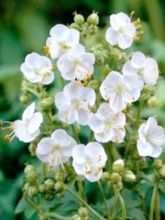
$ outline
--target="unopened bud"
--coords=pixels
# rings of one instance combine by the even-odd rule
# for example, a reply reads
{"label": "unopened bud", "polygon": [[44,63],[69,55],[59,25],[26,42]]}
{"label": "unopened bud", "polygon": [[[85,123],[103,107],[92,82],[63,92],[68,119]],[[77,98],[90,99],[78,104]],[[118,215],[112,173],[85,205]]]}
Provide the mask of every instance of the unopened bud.
{"label": "unopened bud", "polygon": [[75,14],[74,18],[74,22],[79,25],[82,25],[83,24],[85,19],[84,18],[81,14]]}
{"label": "unopened bud", "polygon": [[51,97],[47,97],[49,98],[44,98],[41,102],[41,108],[44,110],[48,110],[52,107],[53,101]]}
{"label": "unopened bud", "polygon": [[40,193],[44,193],[44,184],[40,184],[39,187],[39,191]]}
{"label": "unopened bud", "polygon": [[46,181],[45,179],[44,186],[44,190],[48,192],[51,191],[55,190],[54,189],[54,184],[55,184],[53,179],[47,179]]}
{"label": "unopened bud", "polygon": [[110,174],[107,172],[103,172],[102,176],[102,180],[105,181],[109,181],[110,179]]}
{"label": "unopened bud", "polygon": [[38,188],[36,186],[32,186],[30,187],[29,187],[28,191],[28,195],[31,197],[35,196],[35,194],[36,196],[38,192]]}
{"label": "unopened bud", "polygon": [[80,209],[78,211],[79,216],[84,217],[88,216],[89,212],[88,214],[88,209],[84,207],[80,207]]}
{"label": "unopened bud", "polygon": [[148,106],[151,108],[154,108],[158,107],[158,101],[156,97],[155,96],[151,96],[153,97],[149,98],[148,102]]}
{"label": "unopened bud", "polygon": [[77,24],[76,23],[72,23],[70,26],[70,28],[77,29],[75,30],[80,30],[80,26]]}
{"label": "unopened bud", "polygon": [[111,176],[111,182],[114,184],[116,184],[122,181],[122,180],[121,176],[117,173],[112,173]]}
{"label": "unopened bud", "polygon": [[33,165],[29,164],[28,165],[27,164],[24,170],[24,171],[26,174],[32,171],[35,171],[35,169]]}
{"label": "unopened bud", "polygon": [[54,187],[56,191],[56,192],[60,192],[63,188],[63,183],[61,182],[56,182]]}
{"label": "unopened bud", "polygon": [[127,172],[126,170],[123,177],[124,179],[124,181],[129,182],[131,183],[136,181],[136,176],[135,175],[131,170],[127,170]]}
{"label": "unopened bud", "polygon": [[159,173],[162,178],[165,178],[165,164],[160,168]]}
{"label": "unopened bud", "polygon": [[163,161],[159,159],[155,159],[153,163],[154,168],[157,170],[158,170],[162,167],[163,163]]}
{"label": "unopened bud", "polygon": [[121,159],[117,159],[119,160],[116,160],[113,164],[112,168],[114,172],[121,173],[124,171],[124,161]]}
{"label": "unopened bud", "polygon": [[90,25],[94,25],[95,26],[99,24],[99,17],[97,13],[93,12],[92,14],[88,16],[87,21],[88,24]]}
{"label": "unopened bud", "polygon": [[31,156],[35,156],[36,150],[36,146],[37,148],[36,144],[32,143],[31,143],[28,148],[31,155]]}
{"label": "unopened bud", "polygon": [[72,220],[81,220],[81,217],[78,215],[74,215],[72,218]]}
{"label": "unopened bud", "polygon": [[29,97],[26,93],[26,95],[24,94],[20,96],[20,102],[23,104],[27,104],[29,101]]}

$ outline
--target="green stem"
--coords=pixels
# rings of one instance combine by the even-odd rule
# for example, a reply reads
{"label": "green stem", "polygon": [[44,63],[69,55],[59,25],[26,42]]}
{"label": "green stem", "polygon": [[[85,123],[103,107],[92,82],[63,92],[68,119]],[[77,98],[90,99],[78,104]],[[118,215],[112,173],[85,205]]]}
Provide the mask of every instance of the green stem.
{"label": "green stem", "polygon": [[83,183],[81,179],[78,179],[77,181],[79,193],[82,198],[85,199],[84,191],[83,187]]}
{"label": "green stem", "polygon": [[30,88],[27,88],[27,91],[34,95],[38,98],[40,98],[40,94],[38,93],[34,90]]}
{"label": "green stem", "polygon": [[45,220],[49,218],[54,218],[58,220],[72,220],[72,217],[68,217],[62,216],[56,213],[49,212],[45,212],[44,214]]}
{"label": "green stem", "polygon": [[115,196],[115,200],[113,208],[112,216],[112,220],[115,220],[116,218],[116,212],[118,205],[118,198],[119,197]]}
{"label": "green stem", "polygon": [[158,210],[155,209],[160,207],[157,207],[158,204],[155,203],[159,202],[157,200],[158,196],[157,198],[158,194],[158,190],[157,185],[156,183],[155,185],[152,196],[151,200],[150,209],[149,216],[149,220],[153,220],[154,218],[154,210],[155,212],[156,217],[155,220],[159,220],[160,218],[159,214],[160,210],[159,212],[160,209]]}
{"label": "green stem", "polygon": [[97,182],[101,193],[104,201],[105,209],[107,213],[108,220],[110,220],[110,213],[108,204],[105,194],[104,190],[102,186],[101,181],[99,181]]}
{"label": "green stem", "polygon": [[96,219],[101,220],[105,220],[100,214],[95,211],[92,207],[88,205],[88,203],[81,198],[78,194],[72,191],[67,187],[65,187],[65,190],[71,194],[74,198],[82,204],[88,209],[89,209],[90,212],[94,215],[95,215]]}
{"label": "green stem", "polygon": [[123,198],[122,197],[119,191],[116,191],[117,196],[120,202],[121,207],[122,211],[122,218],[120,219],[125,220],[126,220],[126,209]]}
{"label": "green stem", "polygon": [[160,220],[160,203],[159,192],[157,188],[156,198],[155,207],[155,220]]}
{"label": "green stem", "polygon": [[79,141],[79,137],[74,125],[71,125],[73,135],[75,138],[78,143]]}

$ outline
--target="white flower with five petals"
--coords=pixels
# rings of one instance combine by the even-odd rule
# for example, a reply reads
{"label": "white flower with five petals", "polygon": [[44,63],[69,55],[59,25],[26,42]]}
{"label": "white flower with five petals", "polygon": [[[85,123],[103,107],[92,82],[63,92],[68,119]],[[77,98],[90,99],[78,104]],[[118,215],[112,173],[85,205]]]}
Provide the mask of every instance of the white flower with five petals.
{"label": "white flower with five petals", "polygon": [[55,104],[58,110],[59,110],[58,115],[59,119],[64,122],[68,124],[71,124],[75,122],[82,125],[87,125],[89,116],[90,108],[94,106],[96,98],[96,96],[95,91],[91,88],[85,87],[75,82],[76,83],[70,83],[65,86],[63,92],[60,92],[56,94],[55,99]]}
{"label": "white flower with five petals", "polygon": [[72,155],[72,150],[75,145],[76,145],[76,141],[70,136],[62,129],[58,129],[53,132],[50,137],[45,137],[41,139],[37,146],[36,153],[37,157],[42,161],[49,164],[49,165],[54,166],[63,165],[63,163],[67,162]]}
{"label": "white flower with five petals", "polygon": [[126,14],[122,12],[119,13],[110,15],[110,26],[112,26],[108,28],[106,32],[106,39],[109,44],[113,45],[117,45],[121,48],[124,49],[129,48],[132,44],[136,33],[136,29],[135,25],[131,22],[131,18]]}
{"label": "white flower with five petals", "polygon": [[77,174],[80,175],[85,176],[85,178],[91,182],[95,182],[99,180],[101,178],[102,174],[102,170],[107,160],[107,156],[102,145],[96,142],[91,142],[86,145],[86,146],[82,144],[77,145],[73,148],[72,152],[73,162],[73,166]]}
{"label": "white flower with five petals", "polygon": [[65,53],[74,46],[78,44],[79,42],[80,37],[80,33],[77,30],[73,29],[61,24],[58,24],[51,28],[50,33],[50,37],[47,38],[46,45],[48,48],[50,55],[52,59],[56,59],[60,57],[61,55]]}
{"label": "white flower with five petals", "polygon": [[127,76],[121,75],[119,72],[113,71],[108,74],[108,75],[102,83],[100,87],[100,91],[103,98],[107,101],[109,101],[110,107],[113,111],[118,112],[119,112],[125,109],[128,103],[131,103],[138,100],[140,96],[141,87],[140,87],[138,78],[135,76],[134,75],[130,76]]}
{"label": "white flower with five petals", "polygon": [[31,142],[32,141],[39,135],[40,131],[39,127],[43,121],[43,117],[41,113],[39,112],[35,112],[35,103],[33,103],[27,107],[23,113],[22,118],[22,120],[17,120],[12,123],[12,125],[14,132],[15,136],[21,141],[27,143]]}
{"label": "white flower with five petals", "polygon": [[139,138],[137,142],[137,146],[138,152],[140,156],[149,156],[155,158],[159,157],[162,152],[162,148],[164,144],[165,146],[165,132],[164,128],[158,125],[156,119],[153,117],[149,117],[146,123],[143,123],[138,130]]}
{"label": "white flower with five petals", "polygon": [[116,142],[114,143],[119,143],[123,142],[125,135],[125,130],[124,125],[125,127],[126,119],[125,114],[121,112],[117,113],[113,112],[108,103],[103,103],[98,109],[96,113],[95,114],[91,113],[88,124],[94,133],[94,135],[97,141],[100,142],[105,143],[109,141]]}
{"label": "white flower with five petals", "polygon": [[61,74],[64,79],[73,81],[74,80],[83,80],[89,77],[93,72],[94,68],[93,66],[95,62],[95,58],[94,54],[87,52],[85,52],[85,47],[79,44],[77,45],[71,49],[66,53],[59,58],[57,62],[57,66]]}
{"label": "white flower with five petals", "polygon": [[131,60],[125,63],[122,71],[124,75],[137,75],[141,84],[141,87],[143,87],[144,83],[150,85],[155,85],[157,82],[159,75],[159,71],[157,63],[155,59],[150,57],[146,57],[142,52],[135,52],[132,57]]}
{"label": "white flower with five petals", "polygon": [[53,67],[51,62],[50,59],[44,56],[42,56],[34,52],[32,53],[27,55],[25,59],[25,62],[21,65],[20,69],[26,79],[32,83],[39,83],[45,85],[50,84],[54,79]]}

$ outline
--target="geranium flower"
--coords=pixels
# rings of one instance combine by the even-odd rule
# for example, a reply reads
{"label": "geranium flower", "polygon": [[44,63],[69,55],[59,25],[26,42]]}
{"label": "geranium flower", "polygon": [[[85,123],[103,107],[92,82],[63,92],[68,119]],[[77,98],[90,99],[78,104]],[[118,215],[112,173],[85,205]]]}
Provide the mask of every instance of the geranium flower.
{"label": "geranium flower", "polygon": [[153,117],[149,117],[146,123],[143,123],[138,130],[139,138],[137,142],[137,146],[138,152],[140,156],[149,156],[154,158],[159,157],[162,152],[162,148],[165,143],[165,133],[164,128],[158,125],[156,119]]}
{"label": "geranium flower", "polygon": [[50,84],[54,79],[53,67],[51,62],[50,59],[44,56],[42,56],[34,52],[32,53],[27,55],[25,59],[25,62],[21,65],[20,69],[26,79],[32,83],[39,83],[45,85]]}
{"label": "geranium flower", "polygon": [[124,49],[129,48],[132,44],[136,33],[136,29],[135,25],[131,22],[131,18],[126,14],[122,12],[119,13],[110,15],[110,26],[112,26],[108,28],[106,32],[106,39],[109,44],[113,45],[117,45],[121,48]]}
{"label": "geranium flower", "polygon": [[119,73],[120,72],[113,71],[108,74],[108,75],[102,83],[100,87],[100,91],[103,98],[107,101],[109,101],[110,107],[113,111],[118,112],[119,112],[125,109],[128,103],[131,103],[139,99],[140,95],[141,88],[139,84],[139,81],[137,77],[133,75],[131,76],[124,76]]}
{"label": "geranium flower", "polygon": [[158,66],[156,60],[150,57],[146,57],[142,52],[135,52],[132,57],[131,60],[125,63],[122,70],[124,75],[137,75],[141,83],[141,87],[143,87],[144,83],[147,84],[151,85],[155,85],[157,82],[159,75],[159,71]]}
{"label": "geranium flower", "polygon": [[61,24],[58,24],[51,28],[50,33],[50,37],[47,38],[46,45],[48,48],[50,55],[52,59],[56,59],[66,52],[74,46],[79,43],[80,35],[80,34],[77,30],[73,29]]}
{"label": "geranium flower", "polygon": [[105,143],[109,141],[116,142],[114,143],[119,143],[123,142],[125,135],[125,128],[124,128],[126,120],[125,114],[120,112],[119,113],[115,113],[110,107],[108,103],[103,103],[98,109],[96,113],[94,114],[91,113],[88,124],[93,131],[94,131],[94,135],[97,141],[100,142]]}
{"label": "geranium flower", "polygon": [[86,146],[82,144],[77,145],[73,148],[72,152],[73,160],[73,166],[75,170],[75,171],[78,175],[82,175],[86,177],[90,182],[94,182],[99,180],[101,178],[102,174],[102,170],[105,165],[107,158],[106,154],[102,145],[96,142],[91,142],[86,145]]}
{"label": "geranium flower", "polygon": [[62,129],[58,129],[53,132],[50,137],[45,137],[41,139],[37,146],[36,153],[37,157],[42,161],[51,165],[51,166],[55,166],[62,165],[70,158],[72,154],[72,150],[75,145],[76,145],[76,141],[70,136]]}
{"label": "geranium flower", "polygon": [[93,69],[94,69],[93,65],[95,62],[95,58],[94,54],[87,52],[85,52],[85,48],[82,45],[78,44],[78,45],[69,50],[68,52],[61,56],[57,62],[57,66],[63,78],[67,80],[75,80],[75,79],[79,80],[83,80],[89,78],[89,76],[93,73]]}
{"label": "geranium flower", "polygon": [[90,109],[95,103],[96,96],[95,91],[91,88],[85,87],[79,84],[75,83],[68,83],[64,88],[63,92],[60,92],[56,94],[55,99],[55,104],[58,110],[59,110],[58,115],[59,119],[64,122],[68,124],[71,124],[75,122],[82,125],[87,125]]}
{"label": "geranium flower", "polygon": [[35,112],[35,103],[33,102],[32,104],[27,107],[23,113],[22,118],[22,120],[17,120],[12,123],[12,125],[14,132],[15,136],[21,141],[27,143],[31,142],[32,141],[39,135],[40,131],[39,126],[40,128],[41,123],[43,122],[43,118],[41,113],[39,112]]}

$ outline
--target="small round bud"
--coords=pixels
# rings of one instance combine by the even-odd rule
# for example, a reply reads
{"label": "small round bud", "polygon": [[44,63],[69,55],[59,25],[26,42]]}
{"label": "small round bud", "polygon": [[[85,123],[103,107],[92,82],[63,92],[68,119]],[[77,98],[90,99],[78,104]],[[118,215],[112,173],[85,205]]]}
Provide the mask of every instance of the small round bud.
{"label": "small round bud", "polygon": [[47,179],[46,181],[45,179],[44,186],[44,190],[48,192],[51,191],[55,190],[54,189],[54,180],[52,179]]}
{"label": "small round bud", "polygon": [[46,193],[48,194],[45,194],[45,199],[49,201],[53,200],[54,198],[54,194],[50,193]]}
{"label": "small round bud", "polygon": [[84,207],[80,207],[80,209],[78,211],[79,216],[84,217],[88,216],[89,212],[88,214],[88,209]]}
{"label": "small round bud", "polygon": [[78,24],[74,23],[73,22],[70,26],[70,28],[77,29],[75,30],[80,30],[80,28]]}
{"label": "small round bud", "polygon": [[63,183],[61,182],[56,182],[54,187],[56,191],[56,192],[60,192],[63,188]]}
{"label": "small round bud", "polygon": [[28,166],[27,164],[24,170],[24,171],[26,174],[32,171],[35,171],[35,169],[33,165],[28,164]]}
{"label": "small round bud", "polygon": [[122,173],[124,170],[124,161],[121,159],[119,159],[115,161],[112,166],[113,171],[118,173]]}
{"label": "small round bud", "polygon": [[107,182],[108,181],[110,180],[110,174],[107,172],[103,172],[102,176],[102,180]]}
{"label": "small round bud", "polygon": [[30,186],[31,185],[27,182],[26,182],[23,187],[24,192],[25,191],[29,191],[28,190]]}
{"label": "small round bud", "polygon": [[36,154],[36,146],[37,148],[36,144],[32,143],[31,143],[28,148],[31,155],[31,156],[35,156]]}
{"label": "small round bud", "polygon": [[32,184],[36,184],[37,179],[37,175],[35,171],[34,170],[30,172],[29,171],[26,175],[26,178],[27,182],[31,183]]}
{"label": "small round bud", "polygon": [[40,193],[44,193],[44,184],[40,184],[39,187],[39,191]]}
{"label": "small round bud", "polygon": [[117,173],[112,173],[111,176],[111,182],[114,184],[121,182],[122,180],[121,176]]}
{"label": "small round bud", "polygon": [[92,14],[88,16],[87,21],[88,24],[90,25],[94,25],[95,26],[99,24],[99,17],[97,13],[93,12]]}
{"label": "small round bud", "polygon": [[52,107],[53,103],[52,97],[47,97],[49,98],[44,98],[41,102],[41,106],[42,110],[46,110],[45,111],[50,109]]}
{"label": "small round bud", "polygon": [[29,187],[28,191],[28,195],[31,197],[35,196],[35,194],[36,196],[38,192],[38,188],[36,186],[32,186],[30,187]]}
{"label": "small round bud", "polygon": [[79,25],[82,25],[83,24],[85,20],[83,16],[80,14],[75,14],[74,18],[74,22]]}
{"label": "small round bud", "polygon": [[72,220],[81,220],[80,216],[78,215],[74,215],[72,218]]}
{"label": "small round bud", "polygon": [[29,101],[29,97],[26,93],[26,95],[24,94],[20,96],[20,102],[23,104],[27,104]]}
{"label": "small round bud", "polygon": [[123,177],[124,179],[124,181],[129,182],[131,183],[136,181],[136,176],[135,175],[131,170],[127,170],[127,172],[126,170]]}
{"label": "small round bud", "polygon": [[150,108],[154,108],[158,107],[158,101],[156,97],[155,96],[151,96],[153,97],[149,98],[148,103],[147,103]]}
{"label": "small round bud", "polygon": [[162,178],[165,178],[165,164],[160,168],[159,173]]}
{"label": "small round bud", "polygon": [[158,170],[162,167],[163,163],[163,161],[159,159],[155,159],[153,163],[154,168],[157,170]]}

